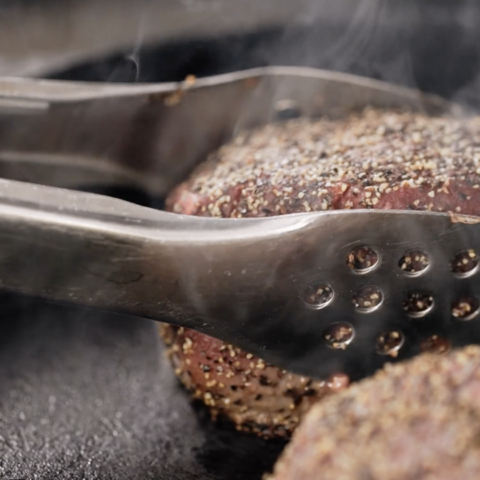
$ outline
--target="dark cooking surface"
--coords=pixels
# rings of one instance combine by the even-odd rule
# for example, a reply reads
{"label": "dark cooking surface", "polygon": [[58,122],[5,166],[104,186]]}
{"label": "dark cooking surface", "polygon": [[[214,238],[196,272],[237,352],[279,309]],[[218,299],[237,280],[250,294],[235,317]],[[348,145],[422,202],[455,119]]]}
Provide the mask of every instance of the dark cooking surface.
{"label": "dark cooking surface", "polygon": [[169,366],[161,357],[155,325],[147,321],[76,310],[41,303],[1,294],[2,313],[0,323],[0,479],[26,478],[31,479],[154,479],[183,480],[260,479],[263,472],[271,466],[281,448],[280,444],[271,444],[210,424],[202,410],[196,412],[177,383]]}

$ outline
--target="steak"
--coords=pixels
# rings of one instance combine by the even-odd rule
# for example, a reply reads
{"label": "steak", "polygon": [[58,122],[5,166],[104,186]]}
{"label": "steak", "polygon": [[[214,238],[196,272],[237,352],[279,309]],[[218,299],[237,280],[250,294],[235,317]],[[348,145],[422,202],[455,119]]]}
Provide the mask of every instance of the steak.
{"label": "steak", "polygon": [[441,355],[425,354],[409,361],[387,366],[373,377],[359,382],[343,392],[312,407],[303,420],[275,466],[273,474],[268,480],[385,480],[477,480],[480,469],[480,347],[474,346]]}
{"label": "steak", "polygon": [[[301,118],[269,125],[241,133],[210,156],[187,180],[173,191],[167,201],[167,209],[177,213],[201,216],[232,218],[261,217],[303,212],[361,208],[429,210],[476,215],[480,213],[480,118],[460,119],[428,116],[408,111],[366,109],[341,120]],[[340,373],[329,379],[310,379],[284,371],[231,345],[187,329],[162,325],[162,334],[169,346],[169,355],[181,380],[197,399],[201,399],[211,410],[213,416],[227,416],[241,429],[255,432],[265,436],[289,436],[312,403],[345,388],[350,380]]]}

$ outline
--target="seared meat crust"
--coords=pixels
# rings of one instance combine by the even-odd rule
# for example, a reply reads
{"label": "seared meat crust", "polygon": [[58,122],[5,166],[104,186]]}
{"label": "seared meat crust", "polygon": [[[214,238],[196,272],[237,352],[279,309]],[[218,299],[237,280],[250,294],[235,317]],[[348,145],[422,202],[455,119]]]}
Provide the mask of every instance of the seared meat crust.
{"label": "seared meat crust", "polygon": [[425,354],[410,361],[388,366],[373,377],[353,385],[347,390],[312,407],[301,423],[276,465],[273,474],[268,480],[350,480],[354,479],[377,480],[477,480],[480,472],[480,348],[476,346],[450,352],[443,356]]}
{"label": "seared meat crust", "polygon": [[[170,195],[166,207],[171,211],[190,215],[241,218],[348,208],[409,209],[442,211],[475,215],[480,212],[480,118],[462,121],[450,118],[432,118],[418,113],[367,109],[342,120],[317,119],[297,119],[242,133],[216,152]],[[278,435],[287,436],[293,431],[300,418],[312,403],[346,386],[349,379],[339,375],[335,380],[316,381],[285,372],[229,345],[189,330],[163,325],[163,334],[170,346],[169,354],[183,383],[210,407],[214,416],[227,415],[242,429],[254,431],[266,436]]]}

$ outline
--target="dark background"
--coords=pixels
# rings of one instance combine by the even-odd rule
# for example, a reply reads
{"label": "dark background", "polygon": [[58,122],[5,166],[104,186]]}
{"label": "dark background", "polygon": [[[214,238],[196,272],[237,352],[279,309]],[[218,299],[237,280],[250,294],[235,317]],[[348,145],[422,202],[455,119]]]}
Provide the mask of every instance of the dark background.
{"label": "dark background", "polygon": [[480,59],[480,3],[471,1],[445,1],[441,0],[402,2],[372,0],[362,2],[366,8],[353,8],[328,23],[322,18],[321,11],[302,21],[292,21],[285,25],[270,27],[257,31],[201,38],[188,38],[161,45],[139,45],[128,51],[110,55],[101,61],[89,62],[51,73],[51,77],[59,79],[117,82],[158,82],[184,79],[188,75],[204,76],[267,65],[303,65],[352,73],[397,83],[469,102],[478,101],[477,79]]}
{"label": "dark background", "polygon": [[[191,405],[162,356],[155,325],[148,321],[66,308],[6,294],[0,294],[0,478],[77,479],[258,480],[271,466],[282,447],[278,442],[269,443],[235,432],[227,425],[215,425],[209,422],[204,409]],[[119,82],[179,80],[190,74],[201,76],[264,65],[305,65],[351,72],[420,88],[475,105],[480,101],[477,84],[480,56],[480,20],[478,2],[456,1],[361,1],[342,2],[347,7],[333,16],[323,15],[321,9],[299,11],[293,20],[281,24],[206,35],[184,34],[170,42],[144,43],[115,48],[107,55],[63,68],[50,68],[50,73],[41,75],[59,79]],[[17,48],[20,56],[36,50],[35,37],[22,18],[38,18],[56,2],[3,1],[0,10],[0,24],[8,21],[13,34],[11,46]],[[150,206],[150,199],[124,192],[105,192]],[[10,74],[21,74],[20,63],[8,61],[4,70]],[[0,59],[9,58],[9,44],[0,45]],[[222,0],[217,0],[215,23],[221,19]],[[143,8],[144,2],[137,2],[132,8]]]}

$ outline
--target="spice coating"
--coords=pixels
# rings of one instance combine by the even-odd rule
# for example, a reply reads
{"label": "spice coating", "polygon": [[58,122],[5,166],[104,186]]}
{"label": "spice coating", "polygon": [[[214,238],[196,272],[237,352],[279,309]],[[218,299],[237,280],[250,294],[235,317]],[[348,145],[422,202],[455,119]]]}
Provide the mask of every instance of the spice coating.
{"label": "spice coating", "polygon": [[480,348],[475,346],[441,355],[425,354],[410,361],[388,366],[373,377],[352,386],[347,390],[312,407],[305,417],[274,468],[274,473],[267,480],[313,480],[319,478],[320,471],[322,480],[346,480],[357,479],[380,480],[402,480],[406,479],[425,480],[477,479],[480,468]]}
{"label": "spice coating", "polygon": [[[296,119],[242,133],[217,151],[171,194],[166,208],[177,213],[219,217],[257,217],[314,211],[350,208],[401,209],[432,210],[475,215],[480,209],[480,119],[476,118],[462,121],[451,118],[433,117],[407,111],[386,111],[367,109],[342,120],[318,119]],[[342,390],[349,380],[342,376],[337,387],[329,388],[329,382],[317,382],[287,373],[265,363],[264,374],[254,366],[261,360],[235,348],[235,363],[228,382],[212,373],[206,379],[198,368],[208,354],[214,363],[230,347],[215,339],[187,330],[164,325],[164,334],[171,346],[170,355],[184,384],[211,408],[213,415],[228,415],[241,429],[252,430],[266,436],[289,435],[310,405],[335,390]],[[191,354],[186,355],[182,345],[189,338]],[[264,377],[271,383],[264,386]]]}
{"label": "spice coating", "polygon": [[182,382],[192,393],[194,398],[202,401],[208,406],[213,417],[226,416],[235,423],[238,430],[249,431],[264,437],[289,437],[299,422],[301,416],[309,409],[313,402],[329,394],[345,388],[348,384],[346,375],[337,375],[325,381],[314,380],[287,372],[265,362],[257,357],[229,344],[192,330],[165,325],[161,325],[161,333],[168,347],[167,354],[175,368],[175,372]]}
{"label": "spice coating", "polygon": [[167,204],[169,209],[175,212],[203,216],[226,217],[256,217],[324,210],[358,208],[429,210],[476,215],[477,211],[480,185],[480,117],[463,120],[442,117],[434,118],[411,112],[386,112],[369,109],[344,120],[313,120],[302,118],[278,124],[271,124],[253,131],[242,133],[215,153],[183,184],[172,193]]}

